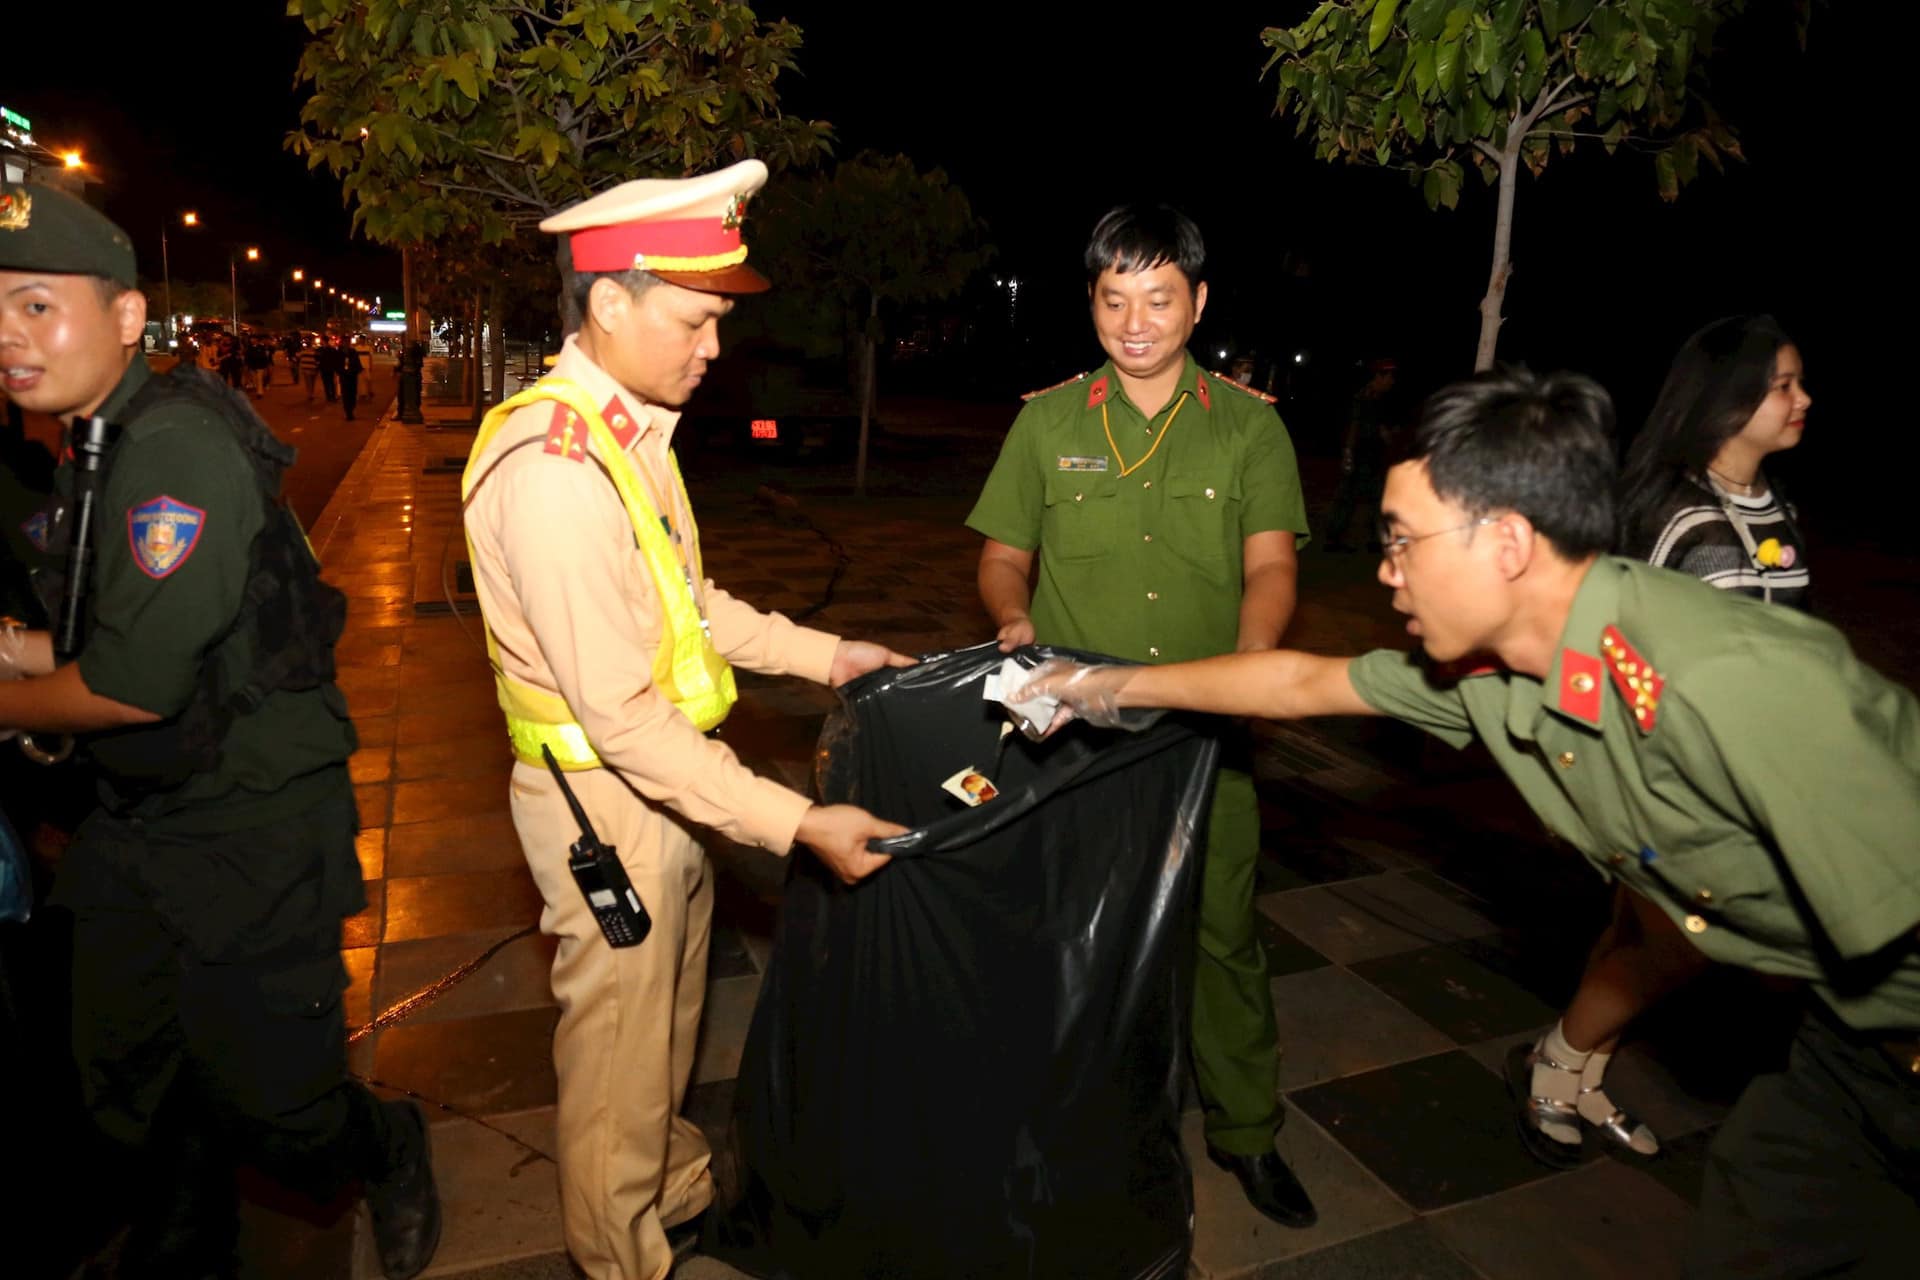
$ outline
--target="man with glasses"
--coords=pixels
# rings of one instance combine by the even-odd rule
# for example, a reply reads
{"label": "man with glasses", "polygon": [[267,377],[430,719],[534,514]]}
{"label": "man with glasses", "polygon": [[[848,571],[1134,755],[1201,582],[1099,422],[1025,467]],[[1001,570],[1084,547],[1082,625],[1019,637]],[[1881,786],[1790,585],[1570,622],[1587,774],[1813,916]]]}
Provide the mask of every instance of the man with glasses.
{"label": "man with glasses", "polygon": [[[1037,640],[1147,662],[1169,662],[1276,646],[1295,608],[1296,547],[1307,539],[1307,524],[1291,442],[1268,397],[1200,368],[1186,348],[1207,302],[1204,243],[1195,224],[1168,206],[1125,206],[1108,213],[1094,229],[1085,257],[1093,328],[1109,360],[1093,372],[1027,398],[967,524],[984,537],[978,587],[1005,651]],[[1191,1044],[1209,1153],[1237,1177],[1251,1204],[1275,1221],[1302,1228],[1316,1220],[1311,1200],[1273,1146],[1278,1123],[1276,1027],[1267,965],[1257,935],[1253,891],[1261,828],[1245,736],[1228,737],[1210,816],[1199,917]],[[1038,588],[1028,584],[1038,554]]]}
{"label": "man with glasses", "polygon": [[[1811,996],[1785,1071],[1756,1078],[1713,1140],[1688,1273],[1713,1276],[1909,1275],[1920,1221],[1920,700],[1858,662],[1837,630],[1793,611],[1758,607],[1688,576],[1605,554],[1614,534],[1612,407],[1602,388],[1580,376],[1495,373],[1441,391],[1425,405],[1407,456],[1387,473],[1380,577],[1425,653],[1373,652],[1352,660],[1276,651],[1159,668],[1044,667],[1014,698],[1061,697],[1064,718],[1111,724],[1117,708],[1147,706],[1287,718],[1334,714],[1389,714],[1461,747],[1478,737],[1539,816],[1599,869],[1661,907],[1709,959],[1801,980]],[[1509,1064],[1509,1085],[1526,1105],[1544,1107],[1522,1073]]]}

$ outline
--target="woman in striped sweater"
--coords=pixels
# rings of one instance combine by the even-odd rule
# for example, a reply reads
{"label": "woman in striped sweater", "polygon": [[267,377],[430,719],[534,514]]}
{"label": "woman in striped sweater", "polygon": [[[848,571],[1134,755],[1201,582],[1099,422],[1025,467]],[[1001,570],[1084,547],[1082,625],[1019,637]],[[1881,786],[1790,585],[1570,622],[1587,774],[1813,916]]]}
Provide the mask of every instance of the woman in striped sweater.
{"label": "woman in striped sweater", "polygon": [[1766,474],[1765,459],[1800,443],[1811,399],[1804,387],[1800,353],[1770,316],[1718,320],[1690,338],[1676,359],[1649,421],[1630,447],[1622,480],[1622,552],[1770,602],[1806,608],[1809,584],[1807,559],[1792,509]]}

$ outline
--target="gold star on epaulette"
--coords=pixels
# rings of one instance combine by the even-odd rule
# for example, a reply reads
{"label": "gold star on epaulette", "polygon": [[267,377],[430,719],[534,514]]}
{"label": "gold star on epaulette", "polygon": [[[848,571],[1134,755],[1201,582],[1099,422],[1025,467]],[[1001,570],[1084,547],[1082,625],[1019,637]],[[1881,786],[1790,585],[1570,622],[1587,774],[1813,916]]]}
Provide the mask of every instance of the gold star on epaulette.
{"label": "gold star on epaulette", "polygon": [[1615,627],[1609,625],[1603,632],[1601,647],[1616,686],[1632,711],[1636,723],[1643,733],[1651,732],[1655,726],[1660,698],[1666,681],[1632,647]]}

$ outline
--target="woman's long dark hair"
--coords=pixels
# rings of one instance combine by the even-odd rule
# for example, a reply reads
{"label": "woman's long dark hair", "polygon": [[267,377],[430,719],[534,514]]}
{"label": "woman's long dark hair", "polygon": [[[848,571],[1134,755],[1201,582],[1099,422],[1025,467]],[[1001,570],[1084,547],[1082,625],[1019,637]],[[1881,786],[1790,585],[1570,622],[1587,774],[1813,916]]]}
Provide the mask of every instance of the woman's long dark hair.
{"label": "woman's long dark hair", "polygon": [[1721,447],[1744,427],[1769,392],[1779,349],[1792,341],[1770,315],[1728,317],[1711,323],[1688,338],[1676,356],[1649,417],[1628,450],[1620,484],[1620,551],[1640,556],[1651,546],[1677,497],[1699,489],[1700,479]]}

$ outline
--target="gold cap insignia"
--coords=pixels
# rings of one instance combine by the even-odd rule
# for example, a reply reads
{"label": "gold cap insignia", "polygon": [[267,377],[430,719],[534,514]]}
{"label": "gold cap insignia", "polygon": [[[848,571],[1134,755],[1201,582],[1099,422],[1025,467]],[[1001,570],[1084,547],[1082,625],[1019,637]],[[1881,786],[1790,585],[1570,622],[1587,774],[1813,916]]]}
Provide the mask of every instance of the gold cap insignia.
{"label": "gold cap insignia", "polygon": [[0,192],[0,231],[14,231],[27,229],[30,223],[32,200],[30,193],[17,189],[12,191]]}

